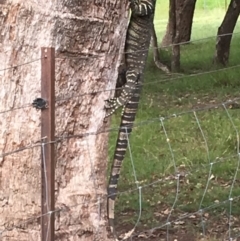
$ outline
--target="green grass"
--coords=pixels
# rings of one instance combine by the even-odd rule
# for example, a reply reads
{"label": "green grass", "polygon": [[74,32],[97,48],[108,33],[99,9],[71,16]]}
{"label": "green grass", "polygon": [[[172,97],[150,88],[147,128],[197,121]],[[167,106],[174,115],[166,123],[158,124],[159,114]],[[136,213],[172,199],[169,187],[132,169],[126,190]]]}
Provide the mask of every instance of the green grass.
{"label": "green grass", "polygon": [[[192,35],[191,40],[196,40],[204,38],[212,37],[213,41],[214,41],[217,30],[223,19],[226,11],[225,8],[225,0],[197,0],[196,6],[196,10],[194,14],[193,22]],[[161,40],[165,32],[168,19],[168,1],[164,0],[158,0],[157,2],[155,16],[155,22],[154,20],[156,30],[158,33],[159,40],[160,38]],[[240,25],[238,24],[235,29],[234,33],[240,32]],[[229,3],[229,0],[226,1]]]}
{"label": "green grass", "polygon": [[[181,48],[181,73],[168,77],[155,67],[150,52],[141,99],[136,121],[137,124],[150,119],[155,119],[154,121],[135,127],[130,139],[131,151],[138,181],[142,187],[142,214],[140,222],[140,229],[146,229],[164,224],[171,208],[176,198],[177,189],[176,170],[182,175],[179,182],[179,191],[172,215],[172,219],[176,219],[183,213],[191,213],[218,203],[220,203],[204,213],[210,213],[210,218],[206,220],[211,225],[220,222],[224,215],[228,215],[230,206],[229,202],[220,204],[228,199],[229,195],[237,198],[240,194],[240,188],[239,184],[240,174],[237,168],[239,160],[237,156],[238,145],[236,128],[240,127],[240,110],[228,108],[228,113],[222,108],[197,112],[195,116],[193,111],[173,118],[173,114],[183,113],[196,108],[201,108],[240,96],[239,92],[240,84],[240,68],[238,67],[226,70],[212,66],[212,60],[215,48],[215,35],[224,15],[224,4],[217,6],[212,5],[212,0],[206,0],[207,10],[202,7],[205,0],[198,0],[192,35],[193,42]],[[118,196],[116,211],[118,227],[133,226],[138,218],[139,201],[138,190],[128,193],[124,193]],[[129,150],[123,165],[119,185],[120,192],[136,188]],[[159,0],[157,7],[157,19],[155,19],[157,34],[160,42],[166,28],[168,6],[165,0]],[[232,42],[229,67],[240,64],[240,54],[239,47],[240,35],[234,35]],[[109,156],[111,163],[115,144],[117,133],[112,133],[110,137]],[[240,209],[236,198],[233,202],[231,213],[239,216]],[[166,49],[161,51],[164,62],[169,63],[171,52]],[[112,117],[112,126],[118,126],[120,118],[119,113]],[[204,11],[208,11],[208,23],[204,17],[201,21]],[[198,229],[201,233],[201,220],[197,218]],[[233,179],[236,172],[237,179],[232,187]],[[240,26],[236,26],[235,33],[240,30]],[[160,122],[160,117],[169,117]],[[157,183],[149,186],[153,182]],[[206,189],[206,194],[202,197]],[[205,72],[211,73],[201,74]],[[192,227],[192,223],[188,224]]]}

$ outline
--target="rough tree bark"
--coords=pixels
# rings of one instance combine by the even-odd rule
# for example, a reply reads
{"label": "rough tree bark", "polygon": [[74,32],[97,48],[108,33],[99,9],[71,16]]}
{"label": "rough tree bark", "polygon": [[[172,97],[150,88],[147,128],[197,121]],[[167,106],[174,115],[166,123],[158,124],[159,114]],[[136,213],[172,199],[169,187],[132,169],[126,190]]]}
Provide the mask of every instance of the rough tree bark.
{"label": "rough tree bark", "polygon": [[173,27],[172,43],[173,43],[172,47],[171,66],[171,71],[174,72],[178,72],[180,68],[180,52],[179,37],[180,35],[179,30],[177,27],[177,16],[176,11],[177,3],[176,5],[177,0],[170,0],[171,10],[173,11],[170,11],[169,18],[170,20],[173,24],[172,29]]}
{"label": "rough tree bark", "polygon": [[[0,72],[1,89],[0,94],[0,112],[9,109],[13,109],[33,101],[36,97],[40,97],[40,60],[21,66],[10,69],[6,68],[39,59],[41,47],[55,47],[57,52],[56,69],[56,136],[60,137],[104,130],[107,125],[103,124],[104,110],[104,99],[109,98],[110,92],[103,92],[91,95],[79,96],[83,93],[115,88],[117,71],[120,60],[120,52],[124,43],[124,35],[127,24],[126,1],[120,0],[59,1],[51,0],[0,0],[0,69],[7,69]],[[63,139],[56,144],[56,202],[55,207],[63,210],[56,213],[56,240],[82,240],[86,241],[95,240],[108,240],[105,215],[107,151],[108,133]],[[40,225],[38,216],[41,210],[40,146],[4,156],[0,155],[0,240],[7,241],[40,240]],[[26,146],[30,146],[40,139],[40,113],[31,107],[27,107],[4,113],[0,113],[1,117],[0,126],[0,149],[3,154]]]}
{"label": "rough tree bark", "polygon": [[221,25],[218,29],[216,43],[216,47],[214,59],[214,63],[224,65],[224,66],[228,64],[229,57],[230,47],[232,36],[238,17],[240,13],[240,1],[238,0],[231,0],[228,9]]}
{"label": "rough tree bark", "polygon": [[[177,28],[179,31],[179,42],[183,43],[186,42],[190,41],[191,35],[193,18],[194,14],[195,6],[197,0],[180,0],[176,1],[176,18]],[[171,19],[170,16],[172,9],[172,5],[170,0],[169,3],[169,10],[170,8],[169,14],[169,18],[166,32],[161,43],[161,46],[168,46],[172,44],[173,39],[174,29],[173,28],[174,24]]]}
{"label": "rough tree bark", "polygon": [[152,36],[151,40],[151,44],[153,49],[153,59],[156,66],[158,68],[165,73],[168,74],[170,73],[170,71],[167,65],[163,64],[160,58],[160,49],[159,49],[157,37],[154,24],[152,24],[151,34]]}

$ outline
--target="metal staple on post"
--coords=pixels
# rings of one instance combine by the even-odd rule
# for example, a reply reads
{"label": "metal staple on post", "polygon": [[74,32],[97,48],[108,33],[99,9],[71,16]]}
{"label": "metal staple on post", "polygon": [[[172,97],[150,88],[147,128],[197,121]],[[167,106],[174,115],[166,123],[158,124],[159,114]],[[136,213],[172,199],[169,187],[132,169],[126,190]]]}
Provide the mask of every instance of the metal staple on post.
{"label": "metal staple on post", "polygon": [[41,241],[54,241],[54,211],[53,213],[55,200],[54,199],[54,190],[55,170],[54,172],[55,164],[54,146],[55,134],[55,48],[41,48],[41,98],[47,102],[46,108],[41,109],[41,128],[42,146],[41,161],[42,159],[41,168],[41,179],[42,183],[41,198],[42,213],[41,224]]}

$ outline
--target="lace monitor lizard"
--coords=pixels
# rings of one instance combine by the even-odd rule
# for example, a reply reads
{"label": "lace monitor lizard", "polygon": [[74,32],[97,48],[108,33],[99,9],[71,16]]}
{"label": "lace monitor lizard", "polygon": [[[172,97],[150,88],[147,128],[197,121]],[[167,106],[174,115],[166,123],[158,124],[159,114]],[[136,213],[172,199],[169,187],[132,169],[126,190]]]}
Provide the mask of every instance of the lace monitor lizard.
{"label": "lace monitor lizard", "polygon": [[[116,234],[114,224],[114,216],[115,202],[117,190],[117,185],[120,173],[121,165],[127,150],[128,142],[128,137],[131,133],[137,110],[140,97],[141,87],[151,38],[151,32],[156,0],[130,0],[131,15],[127,31],[125,46],[125,54],[124,58],[125,64],[125,83],[122,89],[120,96],[118,97],[106,100],[105,107],[107,111],[106,117],[112,115],[119,107],[123,107],[122,115],[113,162],[112,164],[108,188],[108,199],[107,201],[108,205],[107,209],[110,228],[116,240],[119,240]],[[131,236],[135,228],[124,234],[122,240],[124,240]],[[120,77],[122,82],[122,72]]]}

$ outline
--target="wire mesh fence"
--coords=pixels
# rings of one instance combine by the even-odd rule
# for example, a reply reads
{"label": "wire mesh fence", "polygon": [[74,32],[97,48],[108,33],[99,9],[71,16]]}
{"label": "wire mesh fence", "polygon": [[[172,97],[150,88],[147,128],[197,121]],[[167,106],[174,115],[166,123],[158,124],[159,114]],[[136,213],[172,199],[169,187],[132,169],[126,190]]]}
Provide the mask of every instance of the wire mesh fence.
{"label": "wire mesh fence", "polygon": [[[121,205],[126,208],[128,204],[124,204],[128,199],[128,203],[133,204],[134,208],[128,215],[137,215],[135,226],[146,221],[146,212],[153,212],[154,220],[151,222],[156,225],[150,229],[142,230],[135,234],[136,237],[154,237],[158,230],[165,230],[166,239],[169,240],[174,228],[184,228],[184,223],[193,221],[198,224],[203,235],[206,235],[211,217],[215,215],[220,215],[222,211],[226,213],[221,215],[228,217],[228,226],[226,230],[228,234],[229,238],[234,238],[240,234],[235,232],[234,216],[235,206],[240,196],[236,186],[239,176],[239,136],[238,131],[230,112],[229,105],[236,103],[237,100],[221,103],[203,108],[174,114],[170,116],[156,118],[137,123],[134,128],[140,130],[155,125],[154,131],[158,130],[169,151],[169,155],[164,158],[157,158],[160,168],[154,167],[155,171],[159,174],[153,174],[151,168],[145,171],[149,178],[144,179],[138,177],[138,172],[142,176],[141,170],[146,163],[153,161],[143,156],[140,160],[135,160],[135,156],[132,149],[133,145],[129,139],[129,157],[128,164],[132,167],[129,171],[133,178],[133,184],[125,183],[124,184],[126,190],[122,190],[118,193]],[[202,144],[205,149],[206,160],[200,158],[199,163],[194,163],[194,160],[189,166],[178,161],[180,159],[171,143],[175,141],[171,136],[173,131],[167,129],[172,127],[167,123],[172,120],[180,123],[183,116],[192,116],[202,139],[199,143],[199,149]],[[235,131],[237,144],[236,149],[220,157],[212,157],[211,148],[207,141],[207,137],[201,124],[201,119],[205,112],[212,110],[212,116],[219,112],[224,112],[228,120],[228,125]],[[38,221],[43,215],[39,215],[19,221],[12,220],[5,224],[5,229],[1,233],[14,229],[26,227],[31,224]],[[2,154],[1,157],[5,157],[32,148],[43,148],[49,143],[41,144],[39,139],[33,144],[14,151]],[[222,165],[226,167],[229,163],[234,171],[229,177],[221,179],[218,168]],[[101,133],[82,133],[78,135],[59,137],[56,139],[56,143],[61,142],[66,139],[75,138],[92,135],[98,135]],[[50,215],[53,213],[66,212],[71,212],[72,206],[63,206],[44,215]],[[162,159],[170,165],[167,176],[163,176],[160,165],[164,165]],[[189,188],[197,189],[197,192],[188,196],[185,193]],[[105,131],[109,132],[115,132],[119,129],[116,127]],[[218,193],[219,186],[226,189],[225,192]],[[75,205],[81,207],[85,202]],[[125,217],[127,216],[126,211],[122,211]],[[220,209],[219,214],[213,212]],[[197,184],[194,180],[197,174]],[[191,204],[190,211],[186,211]],[[159,143],[155,139],[154,143]],[[125,197],[121,201],[121,196]],[[222,110],[218,110],[220,106]],[[98,201],[100,206],[101,201]],[[153,211],[152,208],[157,208]]]}
{"label": "wire mesh fence", "polygon": [[[173,96],[177,100],[172,107],[170,101],[160,92],[170,83],[178,85],[181,81],[185,82],[200,81],[204,78],[213,79],[217,83],[223,76],[231,74],[238,76],[239,64],[235,63],[227,67],[184,73],[178,76],[174,75],[154,77],[143,83],[143,87],[155,88],[159,98],[154,98],[144,91],[144,100],[140,105],[140,111],[146,109],[139,120],[134,124],[132,136],[128,139],[128,153],[123,168],[118,195],[117,222],[119,233],[135,225],[138,229],[131,239],[136,240],[149,238],[154,239],[162,238],[169,240],[194,230],[204,236],[210,233],[217,236],[220,232],[224,238],[231,240],[237,239],[240,235],[237,203],[240,197],[238,185],[240,164],[239,147],[239,133],[238,129],[239,121],[240,96],[236,94],[224,96],[218,98],[196,99],[187,100],[189,95],[182,96],[181,98]],[[75,140],[79,138],[85,138],[85,148],[88,153],[93,175],[92,180],[96,193],[95,205],[99,206],[99,211],[104,200],[98,193],[98,188],[96,183],[95,170],[92,159],[88,138],[105,133],[111,133],[110,152],[114,149],[114,139],[120,128],[116,123],[116,117],[110,128],[91,132],[87,132],[56,136],[54,144],[60,145],[67,140]],[[3,238],[8,231],[29,228],[39,225],[39,219],[45,215],[50,217],[53,213],[57,216],[60,212],[71,216],[73,208],[85,205],[89,199],[72,206],[65,204],[44,214],[39,214],[18,220],[12,217],[1,227],[0,234]],[[4,149],[0,155],[0,159],[11,156],[20,158],[24,151],[35,150],[43,153],[43,162],[45,146],[51,143],[46,142],[43,144],[41,138],[36,138],[27,145],[5,151]],[[56,103],[67,100],[81,98],[108,91],[114,92],[115,89],[99,90],[92,92],[56,96]],[[32,108],[32,102],[1,111],[0,115],[4,116],[23,109]],[[28,65],[42,59],[37,59],[17,66],[7,67],[0,71],[7,71],[21,66]],[[192,58],[186,50],[186,62]],[[189,104],[183,105],[184,100]],[[198,54],[202,51],[198,49]],[[14,202],[18,202],[17,198]]]}

